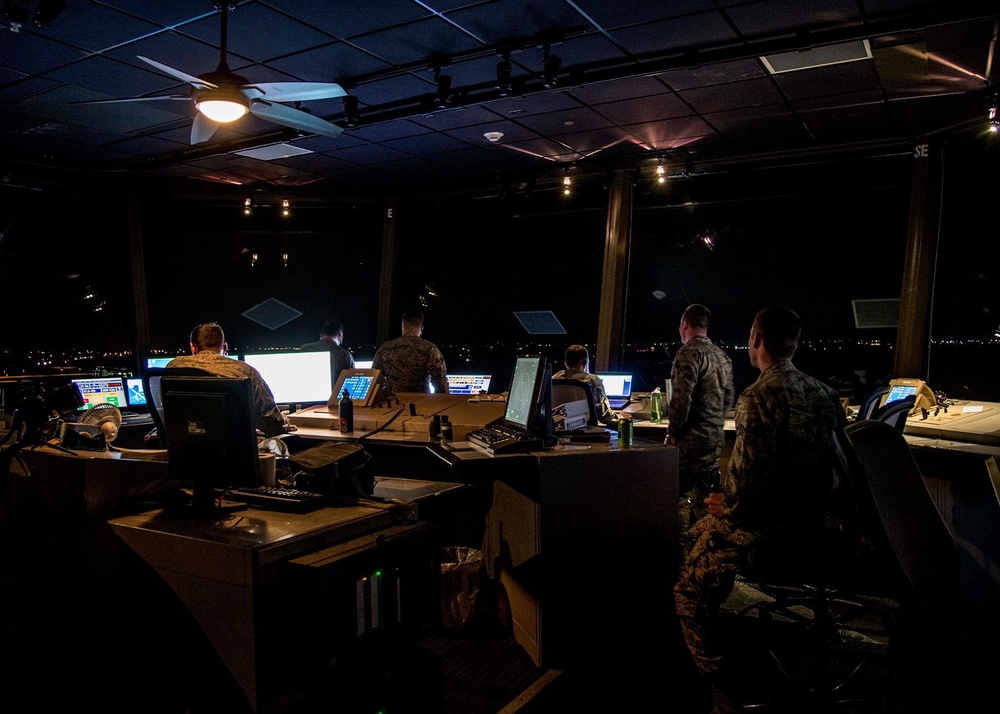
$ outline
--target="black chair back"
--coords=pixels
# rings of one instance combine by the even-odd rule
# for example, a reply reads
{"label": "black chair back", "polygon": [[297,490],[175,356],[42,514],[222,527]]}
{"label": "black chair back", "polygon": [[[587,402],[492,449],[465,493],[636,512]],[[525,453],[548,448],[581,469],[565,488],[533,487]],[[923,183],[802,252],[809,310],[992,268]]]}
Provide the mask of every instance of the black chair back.
{"label": "black chair back", "polygon": [[915,406],[916,396],[910,396],[905,398],[893,401],[877,409],[870,418],[887,423],[898,431],[903,433],[905,426],[907,417]]}
{"label": "black chair back", "polygon": [[885,386],[874,391],[866,397],[857,415],[857,420],[872,419],[876,411],[879,408],[882,398],[891,391],[889,386]]}
{"label": "black chair back", "polygon": [[907,443],[901,432],[889,423],[877,420],[864,420],[845,426],[844,437],[853,455],[855,467],[849,471],[863,526],[873,529],[881,526],[881,532],[873,534],[876,545],[881,542],[887,545],[898,566],[907,591],[900,594],[901,601],[909,602],[923,619],[940,621],[953,618],[959,603],[960,564],[955,541],[929,493]]}
{"label": "black chair back", "polygon": [[160,382],[163,375],[178,376],[211,376],[211,373],[203,369],[187,367],[168,368],[164,367],[147,368],[142,377],[144,390],[150,415],[154,423],[157,437],[161,446],[166,447],[166,431],[164,425],[162,397],[162,391]]}
{"label": "black chair back", "polygon": [[588,407],[588,425],[596,427],[599,423],[592,389],[589,384],[580,380],[572,379],[552,379],[552,408],[573,401],[586,400]]}

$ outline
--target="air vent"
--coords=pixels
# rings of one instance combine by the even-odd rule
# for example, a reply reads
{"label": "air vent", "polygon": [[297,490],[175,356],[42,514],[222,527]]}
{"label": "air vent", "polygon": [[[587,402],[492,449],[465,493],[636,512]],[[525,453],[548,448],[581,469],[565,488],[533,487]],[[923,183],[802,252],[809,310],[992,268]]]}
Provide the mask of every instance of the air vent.
{"label": "air vent", "polygon": [[853,309],[856,328],[890,328],[898,326],[899,298],[889,299],[858,299],[852,300]]}
{"label": "air vent", "polygon": [[799,51],[787,52],[764,56],[760,58],[770,73],[776,74],[820,67],[873,58],[868,40],[860,40]]}
{"label": "air vent", "polygon": [[284,143],[280,143],[249,149],[234,152],[234,153],[251,158],[263,160],[272,160],[305,154],[314,153],[312,151]]}

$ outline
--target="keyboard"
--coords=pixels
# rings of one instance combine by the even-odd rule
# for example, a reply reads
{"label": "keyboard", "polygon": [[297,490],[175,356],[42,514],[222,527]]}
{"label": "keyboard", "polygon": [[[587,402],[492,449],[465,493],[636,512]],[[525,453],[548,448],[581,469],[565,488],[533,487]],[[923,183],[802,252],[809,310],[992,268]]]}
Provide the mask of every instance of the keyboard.
{"label": "keyboard", "polygon": [[229,489],[223,492],[223,497],[230,500],[243,502],[252,506],[274,510],[302,512],[321,507],[327,503],[327,496],[319,493],[283,487],[271,486],[260,486],[256,487],[241,487]]}
{"label": "keyboard", "polygon": [[515,453],[524,453],[543,450],[543,444],[541,440],[533,437],[529,434],[494,425],[489,425],[468,433],[466,439],[471,443],[485,450],[492,455]]}

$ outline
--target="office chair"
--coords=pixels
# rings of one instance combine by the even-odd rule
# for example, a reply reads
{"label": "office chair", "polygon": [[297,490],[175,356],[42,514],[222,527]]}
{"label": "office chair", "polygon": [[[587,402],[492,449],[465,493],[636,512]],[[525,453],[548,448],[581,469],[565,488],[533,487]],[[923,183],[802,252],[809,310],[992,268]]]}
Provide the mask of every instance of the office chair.
{"label": "office chair", "polygon": [[[960,560],[955,540],[933,500],[904,437],[891,423],[875,419],[853,423],[843,430],[853,464],[849,474],[857,504],[860,527],[870,546],[877,565],[884,574],[889,595],[899,603],[889,643],[889,684],[895,689],[888,693],[897,698],[913,697],[913,703],[924,707],[933,696],[947,697],[953,679],[948,670],[953,661],[948,657],[955,645],[956,620],[960,614]],[[946,710],[946,702],[938,702],[942,708],[929,710]]]}
{"label": "office chair", "polygon": [[907,417],[914,408],[916,399],[915,395],[905,398],[896,400],[876,409],[869,418],[887,423],[898,431],[903,432],[906,422]]}
{"label": "office chair", "polygon": [[587,424],[591,426],[598,426],[599,422],[594,401],[593,392],[590,385],[580,380],[572,379],[552,379],[552,409],[567,402],[582,400],[586,400],[588,407],[588,419]]}
{"label": "office chair", "polygon": [[143,375],[142,380],[150,415],[154,423],[154,430],[146,437],[147,441],[155,436],[161,448],[166,448],[166,441],[163,415],[162,392],[160,382],[163,375],[175,376],[211,376],[210,372],[199,368],[187,367],[170,368],[158,367],[156,368],[148,368]]}
{"label": "office chair", "polygon": [[874,413],[879,408],[882,398],[891,391],[889,386],[884,386],[874,391],[866,397],[859,410],[857,416],[857,421],[873,418]]}

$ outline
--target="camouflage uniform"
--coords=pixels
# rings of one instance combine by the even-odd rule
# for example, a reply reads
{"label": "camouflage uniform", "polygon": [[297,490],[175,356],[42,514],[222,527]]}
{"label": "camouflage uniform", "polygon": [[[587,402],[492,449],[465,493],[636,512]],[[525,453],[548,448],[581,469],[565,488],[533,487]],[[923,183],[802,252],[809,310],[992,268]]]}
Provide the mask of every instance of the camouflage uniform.
{"label": "camouflage uniform", "polygon": [[[683,544],[691,524],[706,513],[702,502],[708,493],[717,488],[719,475],[718,460],[724,445],[724,421],[726,413],[732,408],[735,397],[732,361],[729,356],[706,336],[694,336],[676,352],[671,372],[672,394],[667,408],[668,426],[667,442],[676,445],[680,452],[680,484],[679,525]],[[682,550],[685,555],[688,547],[682,545]]]}
{"label": "camouflage uniform", "polygon": [[403,335],[379,345],[374,356],[372,368],[380,370],[388,385],[394,393],[411,392],[429,392],[428,382],[433,385],[436,393],[448,393],[445,361],[442,354],[435,344],[417,335]]}
{"label": "camouflage uniform", "polygon": [[255,407],[258,415],[256,427],[268,437],[287,432],[289,424],[285,416],[277,407],[272,392],[257,370],[247,363],[209,351],[203,350],[196,354],[176,357],[167,364],[167,368],[189,367],[202,369],[215,376],[242,379],[251,378]]}
{"label": "camouflage uniform", "polygon": [[834,431],[844,424],[845,417],[836,392],[819,381],[798,371],[789,360],[766,369],[741,395],[736,406],[736,444],[722,481],[725,498],[724,517],[705,516],[692,527],[694,543],[681,569],[674,590],[675,606],[686,642],[699,669],[705,674],[720,670],[723,652],[712,623],[715,613],[731,592],[737,571],[746,566],[747,553],[767,535],[786,528],[793,533],[809,532],[822,525],[826,504],[833,487],[835,465],[837,461]]}
{"label": "camouflage uniform", "polygon": [[611,409],[603,383],[599,376],[592,373],[579,371],[567,368],[559,371],[552,375],[552,379],[570,379],[582,381],[590,385],[595,403],[595,408],[599,421],[606,425],[615,425],[618,420],[617,414]]}

